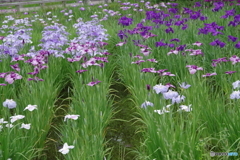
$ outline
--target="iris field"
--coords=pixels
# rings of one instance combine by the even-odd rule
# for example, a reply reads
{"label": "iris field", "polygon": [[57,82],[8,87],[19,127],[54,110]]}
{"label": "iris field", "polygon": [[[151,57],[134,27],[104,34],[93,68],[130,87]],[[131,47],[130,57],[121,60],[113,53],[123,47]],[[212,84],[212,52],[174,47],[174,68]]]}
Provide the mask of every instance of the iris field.
{"label": "iris field", "polygon": [[240,153],[240,110],[239,106],[240,92],[240,1],[234,0],[204,0],[195,2],[185,1],[153,2],[132,0],[114,2],[106,4],[87,5],[79,1],[80,5],[66,8],[57,8],[21,13],[0,13],[0,101],[2,105],[0,109],[0,160],[80,160],[106,160],[131,160],[135,159],[144,160],[177,160],[238,159],[238,156],[219,156],[211,157],[209,152],[235,152]]}

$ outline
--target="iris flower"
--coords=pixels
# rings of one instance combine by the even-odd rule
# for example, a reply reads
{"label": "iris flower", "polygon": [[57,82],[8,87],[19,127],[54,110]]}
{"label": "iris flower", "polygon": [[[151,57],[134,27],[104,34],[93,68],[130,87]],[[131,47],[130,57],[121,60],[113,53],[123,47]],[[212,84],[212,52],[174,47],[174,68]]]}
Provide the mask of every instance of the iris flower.
{"label": "iris flower", "polygon": [[72,145],[70,146],[69,147],[67,143],[64,143],[63,148],[58,151],[60,152],[65,155],[65,154],[69,153],[69,149],[73,149],[75,147]]}
{"label": "iris flower", "polygon": [[186,89],[190,87],[191,87],[191,85],[186,83],[187,82],[183,82],[180,84],[179,82],[180,87],[184,89]]}
{"label": "iris flower", "polygon": [[162,110],[155,110],[153,111],[161,115],[162,114],[171,112],[170,111],[170,106],[172,105],[167,105],[165,108],[164,106]]}
{"label": "iris flower", "polygon": [[77,120],[80,115],[67,115],[64,117],[64,121],[67,121],[65,120],[70,119]]}
{"label": "iris flower", "polygon": [[24,110],[24,111],[27,110],[31,111],[31,112],[36,109],[37,109],[37,105],[28,105]]}
{"label": "iris flower", "polygon": [[168,100],[169,99],[173,99],[174,97],[178,97],[179,95],[176,91],[168,90],[170,91],[166,92],[163,93],[164,99]]}
{"label": "iris flower", "polygon": [[9,74],[5,77],[5,81],[9,83],[10,84],[12,84],[15,80],[20,79],[22,79],[22,76],[16,73],[13,72]]}
{"label": "iris flower", "polygon": [[192,111],[191,105],[192,107],[191,103],[189,106],[183,105],[181,105],[179,110],[178,111],[184,110],[182,111],[188,112]]}
{"label": "iris flower", "polygon": [[23,128],[29,130],[31,126],[31,124],[26,124],[22,123],[20,128]]}
{"label": "iris flower", "polygon": [[158,85],[153,86],[153,91],[154,89],[157,94],[162,93],[164,93],[168,91],[169,87],[169,86],[162,85],[161,83]]}
{"label": "iris flower", "polygon": [[141,105],[141,109],[142,108],[146,109],[148,105],[149,106],[152,106],[153,108],[154,104],[148,101],[146,101]]}
{"label": "iris flower", "polygon": [[240,87],[240,81],[238,80],[232,83],[233,87],[233,89],[235,89],[239,87]]}
{"label": "iris flower", "polygon": [[8,108],[11,109],[16,108],[16,104],[17,106],[16,102],[11,99],[7,99],[3,102],[3,106]]}
{"label": "iris flower", "polygon": [[237,91],[233,91],[231,95],[230,94],[230,99],[240,99],[240,91],[239,90]]}
{"label": "iris flower", "polygon": [[204,75],[201,76],[203,77],[209,77],[215,75],[217,75],[217,73],[213,72],[215,73],[207,73]]}
{"label": "iris flower", "polygon": [[95,82],[93,81],[88,83],[87,85],[89,86],[93,86],[101,82],[101,81],[96,80]]}
{"label": "iris flower", "polygon": [[12,123],[18,120],[25,118],[25,116],[23,115],[14,115],[16,116],[12,116],[10,117],[11,121],[10,119],[11,123]]}
{"label": "iris flower", "polygon": [[125,16],[123,18],[122,16],[119,20],[118,24],[121,24],[123,26],[128,26],[132,24],[133,19],[129,18]]}

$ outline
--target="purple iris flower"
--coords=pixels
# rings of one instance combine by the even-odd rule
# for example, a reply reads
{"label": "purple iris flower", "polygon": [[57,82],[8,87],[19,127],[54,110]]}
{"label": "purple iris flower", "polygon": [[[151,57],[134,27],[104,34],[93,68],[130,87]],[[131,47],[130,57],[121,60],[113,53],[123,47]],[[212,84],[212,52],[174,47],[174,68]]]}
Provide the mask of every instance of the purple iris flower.
{"label": "purple iris flower", "polygon": [[175,76],[175,74],[173,74],[170,72],[164,72],[161,74],[159,75],[166,76]]}
{"label": "purple iris flower", "polygon": [[228,59],[231,61],[233,65],[239,62],[240,62],[240,58],[238,56],[234,55]]}
{"label": "purple iris flower", "polygon": [[122,16],[119,20],[118,24],[120,24],[124,26],[128,26],[132,24],[133,21],[134,20],[125,16],[123,18]]}
{"label": "purple iris flower", "polygon": [[217,12],[223,8],[224,7],[224,3],[222,2],[215,2],[213,5],[216,7],[212,9],[213,12]]}
{"label": "purple iris flower", "polygon": [[186,66],[189,70],[190,74],[194,74],[198,71],[196,70],[203,70],[203,68],[201,67],[199,67],[195,65],[188,65]]}
{"label": "purple iris flower", "polygon": [[217,31],[213,31],[212,34],[214,36],[220,35],[218,34],[225,35],[221,32]]}
{"label": "purple iris flower", "polygon": [[10,74],[6,75],[5,80],[7,82],[10,84],[12,84],[15,80],[20,79],[22,79],[22,76],[16,73],[12,72]]}
{"label": "purple iris flower", "polygon": [[180,45],[175,49],[178,51],[183,51],[185,49],[186,45]]}
{"label": "purple iris flower", "polygon": [[87,85],[89,86],[93,86],[101,82],[101,81],[96,80],[96,81],[89,82]]}
{"label": "purple iris flower", "polygon": [[140,71],[143,72],[147,73],[146,72],[156,73],[155,68],[144,68]]}
{"label": "purple iris flower", "polygon": [[236,11],[235,9],[231,9],[233,10],[229,10],[225,11],[225,15],[224,15],[220,17],[225,19],[229,17],[230,16],[234,16]]}
{"label": "purple iris flower", "polygon": [[146,87],[149,92],[151,90],[151,86],[148,84],[147,83]]}
{"label": "purple iris flower", "polygon": [[155,60],[157,59],[148,59],[146,60],[154,63],[155,63],[159,62]]}
{"label": "purple iris flower", "polygon": [[174,24],[174,25],[179,26],[184,25],[184,21],[176,21]]}
{"label": "purple iris flower", "polygon": [[34,71],[29,73],[26,74],[28,74],[35,75],[39,73],[40,71],[41,70],[37,67],[34,67]]}
{"label": "purple iris flower", "polygon": [[235,48],[240,49],[240,40],[235,46]]}
{"label": "purple iris flower", "polygon": [[39,81],[44,81],[44,80],[37,77],[33,77],[35,78],[28,78],[28,81],[32,81],[32,80],[36,82]]}
{"label": "purple iris flower", "polygon": [[14,64],[16,65],[10,65],[12,69],[16,70],[16,71],[20,72],[20,69],[18,64]]}
{"label": "purple iris flower", "polygon": [[200,20],[203,21],[208,19],[208,17],[204,16],[200,16]]}
{"label": "purple iris flower", "polygon": [[198,12],[194,12],[190,14],[190,19],[196,20],[197,19],[201,16],[201,12],[199,10]]}
{"label": "purple iris flower", "polygon": [[230,41],[234,42],[239,38],[229,35],[228,37],[229,42]]}
{"label": "purple iris flower", "polygon": [[175,39],[171,39],[170,42],[174,41],[179,42],[181,41],[177,38],[173,38]]}
{"label": "purple iris flower", "polygon": [[238,23],[234,21],[230,21],[228,25],[229,26],[233,26],[234,27],[238,25]]}
{"label": "purple iris flower", "polygon": [[225,43],[220,41],[220,40],[217,39],[215,40],[214,41],[210,43],[210,45],[215,46],[220,46],[218,47],[223,48],[225,45]]}
{"label": "purple iris flower", "polygon": [[181,17],[181,15],[174,15],[175,20],[176,19],[180,19]]}
{"label": "purple iris flower", "polygon": [[207,73],[204,75],[201,76],[203,77],[209,77],[215,75],[217,75],[217,73],[213,72],[215,73]]}
{"label": "purple iris flower", "polygon": [[133,62],[130,64],[135,64],[140,65],[140,63],[145,62],[145,60],[140,60]]}
{"label": "purple iris flower", "polygon": [[230,75],[236,72],[237,71],[227,71],[224,73],[229,74],[230,74]]}
{"label": "purple iris flower", "polygon": [[164,86],[169,86],[167,87],[171,88],[169,87],[176,88],[175,86],[170,83],[168,83]]}
{"label": "purple iris flower", "polygon": [[88,71],[86,70],[79,70],[75,72],[79,73],[82,73]]}
{"label": "purple iris flower", "polygon": [[0,78],[5,78],[5,77],[7,73],[0,73]]}
{"label": "purple iris flower", "polygon": [[121,40],[125,38],[129,38],[128,37],[125,33],[127,32],[120,30],[118,34],[118,36]]}
{"label": "purple iris flower", "polygon": [[186,30],[188,28],[188,24],[184,24],[182,28],[182,30]]}
{"label": "purple iris flower", "polygon": [[82,56],[77,56],[74,58],[67,58],[68,61],[72,63],[72,62],[79,61],[81,60]]}
{"label": "purple iris flower", "polygon": [[170,13],[177,14],[178,13],[178,9],[176,8],[169,8],[168,11]]}
{"label": "purple iris flower", "polygon": [[194,6],[195,7],[201,7],[201,3],[200,2],[196,2]]}
{"label": "purple iris flower", "polygon": [[158,47],[167,46],[168,44],[167,43],[163,43],[162,40],[158,42],[156,42],[156,47]]}
{"label": "purple iris flower", "polygon": [[168,44],[168,47],[172,48],[175,47],[175,44]]}
{"label": "purple iris flower", "polygon": [[178,3],[171,3],[171,7],[175,7],[178,6]]}
{"label": "purple iris flower", "polygon": [[141,34],[143,38],[148,39],[148,38],[158,36],[150,32],[145,32],[144,34],[140,33]]}
{"label": "purple iris flower", "polygon": [[170,27],[164,31],[167,33],[171,33],[170,32],[174,33],[174,32],[173,28]]}

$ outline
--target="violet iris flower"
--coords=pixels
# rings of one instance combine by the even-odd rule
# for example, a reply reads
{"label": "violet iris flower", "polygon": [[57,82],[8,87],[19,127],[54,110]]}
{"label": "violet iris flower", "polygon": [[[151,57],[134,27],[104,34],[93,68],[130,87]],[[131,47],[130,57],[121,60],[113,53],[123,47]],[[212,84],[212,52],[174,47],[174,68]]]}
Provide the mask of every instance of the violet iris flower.
{"label": "violet iris flower", "polygon": [[228,59],[231,61],[233,65],[239,62],[240,62],[240,58],[238,56],[234,55]]}
{"label": "violet iris flower", "polygon": [[39,81],[44,81],[44,80],[37,77],[33,77],[35,78],[28,78],[28,81],[32,81],[32,80],[36,82]]}
{"label": "violet iris flower", "polygon": [[12,84],[15,80],[20,79],[22,79],[22,76],[16,73],[12,72],[10,74],[6,75],[5,80],[7,82],[10,84]]}
{"label": "violet iris flower", "polygon": [[88,83],[87,85],[89,86],[93,86],[101,82],[101,81],[96,80],[95,82],[93,81]]}
{"label": "violet iris flower", "polygon": [[215,75],[217,75],[217,73],[213,72],[215,73],[207,73],[204,75],[201,76],[203,77],[209,77]]}
{"label": "violet iris flower", "polygon": [[195,7],[201,7],[201,3],[199,2],[195,2],[194,8]]}
{"label": "violet iris flower", "polygon": [[194,74],[198,71],[196,70],[203,70],[203,68],[201,67],[199,67],[195,65],[188,65],[186,66],[189,70],[190,74]]}
{"label": "violet iris flower", "polygon": [[156,73],[155,68],[144,68],[140,71],[143,72],[147,73],[146,72]]}
{"label": "violet iris flower", "polygon": [[230,74],[230,75],[236,72],[237,71],[227,71],[224,73],[229,74]]}
{"label": "violet iris flower", "polygon": [[127,36],[125,31],[120,30],[118,34],[118,36],[121,40],[125,38],[128,38],[128,36]]}
{"label": "violet iris flower", "polygon": [[235,48],[240,49],[240,40],[235,46]]}
{"label": "violet iris flower", "polygon": [[229,42],[230,41],[234,42],[239,38],[229,35],[228,37]]}
{"label": "violet iris flower", "polygon": [[16,70],[16,71],[20,72],[20,69],[18,64],[14,64],[16,65],[10,65],[12,69]]}
{"label": "violet iris flower", "polygon": [[133,21],[134,20],[125,16],[123,18],[122,16],[119,20],[118,24],[121,24],[123,26],[128,26],[132,24]]}
{"label": "violet iris flower", "polygon": [[171,39],[170,42],[174,41],[179,42],[181,41],[177,38],[173,38],[175,39]]}
{"label": "violet iris flower", "polygon": [[220,46],[218,47],[223,48],[225,45],[225,43],[220,41],[220,40],[217,39],[215,40],[214,41],[210,43],[210,45],[215,46]]}
{"label": "violet iris flower", "polygon": [[131,63],[132,64],[136,64],[141,65],[139,64],[146,61],[143,60],[139,60]]}
{"label": "violet iris flower", "polygon": [[0,78],[4,78],[5,77],[7,73],[0,73]]}
{"label": "violet iris flower", "polygon": [[34,67],[34,71],[32,72],[27,73],[27,74],[36,75],[40,72],[40,69],[38,67]]}
{"label": "violet iris flower", "polygon": [[182,30],[186,30],[188,28],[188,24],[184,24],[182,28]]}
{"label": "violet iris flower", "polygon": [[151,90],[151,86],[148,84],[147,83],[146,87],[149,92]]}
{"label": "violet iris flower", "polygon": [[160,41],[155,43],[157,44],[154,46],[158,47],[167,46],[169,44],[161,42],[163,41],[163,40]]}
{"label": "violet iris flower", "polygon": [[79,70],[75,72],[79,73],[82,73],[88,71],[86,70]]}
{"label": "violet iris flower", "polygon": [[167,33],[171,33],[170,32],[174,33],[174,32],[173,28],[170,27],[164,31]]}

